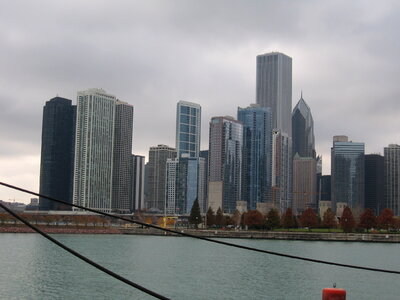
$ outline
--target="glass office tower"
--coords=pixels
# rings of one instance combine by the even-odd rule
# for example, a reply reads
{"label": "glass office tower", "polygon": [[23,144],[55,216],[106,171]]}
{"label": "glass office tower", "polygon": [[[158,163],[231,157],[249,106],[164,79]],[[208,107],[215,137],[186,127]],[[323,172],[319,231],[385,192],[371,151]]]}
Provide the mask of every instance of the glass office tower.
{"label": "glass office tower", "polygon": [[271,109],[257,105],[251,105],[250,107],[244,108],[238,108],[238,120],[243,123],[243,149],[242,182],[242,200],[248,202],[248,208],[252,210],[257,209],[257,203],[265,203],[271,201],[271,182],[272,160],[272,118]]}
{"label": "glass office tower", "polygon": [[210,124],[209,147],[209,182],[208,197],[209,205],[215,212],[220,207],[225,213],[233,213],[236,208],[236,202],[241,200],[241,190],[242,158],[243,128],[242,123],[231,117],[212,117]]}
{"label": "glass office tower", "polygon": [[365,147],[364,143],[360,143],[349,141],[347,136],[335,136],[333,139],[333,146],[331,149],[331,164],[332,208],[335,212],[338,203],[343,203],[351,208],[356,215],[361,213],[364,209],[364,157]]}
{"label": "glass office tower", "polygon": [[201,109],[200,105],[195,103],[183,101],[179,101],[177,104],[176,125],[176,148],[178,152],[178,159],[183,154],[189,154],[190,157],[199,157],[200,146],[201,126]]}

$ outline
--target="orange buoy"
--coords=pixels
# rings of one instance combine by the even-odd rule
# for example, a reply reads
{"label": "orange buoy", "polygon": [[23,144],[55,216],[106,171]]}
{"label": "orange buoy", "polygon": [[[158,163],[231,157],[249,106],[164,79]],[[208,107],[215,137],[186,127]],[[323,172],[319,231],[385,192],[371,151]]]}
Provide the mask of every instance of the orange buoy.
{"label": "orange buoy", "polygon": [[324,288],[322,292],[322,300],[346,300],[346,290],[338,288]]}

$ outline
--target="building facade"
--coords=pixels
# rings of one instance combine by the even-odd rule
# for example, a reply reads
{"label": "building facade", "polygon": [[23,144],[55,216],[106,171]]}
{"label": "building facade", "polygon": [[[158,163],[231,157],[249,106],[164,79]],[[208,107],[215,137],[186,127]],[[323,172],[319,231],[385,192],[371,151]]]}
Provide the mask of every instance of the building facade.
{"label": "building facade", "polygon": [[272,144],[273,151],[272,158],[272,206],[281,210],[282,212],[291,206],[292,164],[292,71],[292,59],[283,53],[275,52],[256,56],[256,101],[260,106],[271,108],[273,133]]}
{"label": "building facade", "polygon": [[201,150],[199,155],[201,156],[199,157],[204,159],[204,177],[202,181],[203,186],[202,190],[203,190],[204,199],[203,204],[201,207],[202,212],[207,212],[208,208],[208,191],[209,171],[209,150]]}
{"label": "building facade", "polygon": [[282,133],[278,130],[273,130],[272,135],[272,164],[271,193],[272,195],[271,208],[279,209],[282,214],[292,205],[292,165],[292,159],[291,148],[292,150],[291,139],[287,135]]}
{"label": "building facade", "polygon": [[[56,97],[46,102],[43,108],[42,136],[41,153],[40,178],[40,185],[39,192],[44,195],[68,202],[72,204],[74,154],[76,106],[73,106],[71,100],[59,97]],[[58,203],[48,200],[44,198],[40,198],[39,203],[40,210],[70,210],[71,206],[64,206]]]}
{"label": "building facade", "polygon": [[292,115],[292,154],[295,155],[297,154],[301,157],[316,157],[315,148],[314,123],[310,108],[305,101],[302,96],[301,97],[297,104],[293,110]]}
{"label": "building facade", "polygon": [[132,140],[133,107],[126,103],[119,101],[115,96],[108,94],[103,89],[91,89],[84,91],[78,92],[77,106],[75,151],[73,203],[106,212],[122,212],[126,213],[130,211],[131,156]]}
{"label": "building facade", "polygon": [[177,157],[177,153],[176,149],[165,145],[160,145],[150,148],[149,153],[148,171],[147,178],[147,186],[148,192],[146,200],[146,209],[153,212],[163,213],[165,209],[166,191],[165,189],[166,185],[166,169],[167,159]]}
{"label": "building facade", "polygon": [[144,191],[145,185],[145,157],[138,155],[132,155],[131,158],[132,169],[131,188],[130,196],[131,198],[131,211],[141,211],[145,210],[145,195]]}
{"label": "building facade", "polygon": [[234,213],[236,206],[236,202],[240,200],[241,194],[242,154],[243,132],[243,124],[231,117],[213,117],[210,122],[209,147],[209,181],[208,196],[209,206],[215,211],[220,208],[227,213]]}
{"label": "building facade", "polygon": [[264,107],[270,107],[272,115],[272,125],[273,129],[277,129],[291,137],[292,135],[291,117],[292,111],[292,58],[282,53],[277,52],[273,52],[257,56],[256,61],[256,102]]}
{"label": "building facade", "polygon": [[181,158],[169,159],[167,161],[167,166],[166,197],[166,212],[169,214],[181,215],[190,214],[194,201],[198,198],[200,207],[202,214],[204,211],[204,180],[205,176],[204,171],[205,160],[201,158],[190,157],[189,154],[182,154]]}
{"label": "building facade", "polygon": [[384,199],[383,208],[388,208],[392,210],[395,216],[400,216],[400,146],[395,144],[390,144],[389,146],[384,148],[384,178],[385,182],[384,195]]}
{"label": "building facade", "polygon": [[133,126],[133,116],[134,110],[133,106],[127,103],[117,100],[115,104],[114,146],[113,171],[112,198],[112,211],[118,213],[130,213],[132,210],[131,188],[132,178],[132,148]]}
{"label": "building facade", "polygon": [[200,146],[201,128],[201,106],[195,103],[184,101],[180,101],[177,103],[176,126],[176,147],[179,157],[183,154],[189,154],[190,157],[199,157]]}
{"label": "building facade", "polygon": [[271,203],[272,143],[272,118],[271,109],[266,107],[262,107],[258,105],[253,105],[246,108],[238,108],[238,119],[243,125],[243,138],[242,193],[241,200],[248,202],[248,208],[252,210],[256,209],[258,203]]}
{"label": "building facade", "polygon": [[316,212],[318,212],[316,193],[316,160],[312,157],[300,157],[297,153],[293,160],[293,194],[292,198],[293,200],[292,205],[293,213],[297,215],[301,214],[308,208],[312,208]]}
{"label": "building facade", "polygon": [[369,208],[374,210],[375,214],[379,215],[384,202],[384,157],[378,154],[370,154],[365,156],[365,208]]}
{"label": "building facade", "polygon": [[364,200],[364,155],[365,147],[364,143],[349,142],[347,136],[335,136],[333,139],[333,146],[331,149],[331,174],[332,208],[335,212],[338,203],[344,203],[351,208],[353,212],[356,216],[362,213],[365,205]]}

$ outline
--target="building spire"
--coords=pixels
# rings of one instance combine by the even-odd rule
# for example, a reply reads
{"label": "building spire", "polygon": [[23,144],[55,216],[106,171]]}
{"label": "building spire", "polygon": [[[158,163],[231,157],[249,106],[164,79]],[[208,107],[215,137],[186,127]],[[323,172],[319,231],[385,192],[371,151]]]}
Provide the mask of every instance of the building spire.
{"label": "building spire", "polygon": [[301,89],[301,99],[303,99],[303,91]]}

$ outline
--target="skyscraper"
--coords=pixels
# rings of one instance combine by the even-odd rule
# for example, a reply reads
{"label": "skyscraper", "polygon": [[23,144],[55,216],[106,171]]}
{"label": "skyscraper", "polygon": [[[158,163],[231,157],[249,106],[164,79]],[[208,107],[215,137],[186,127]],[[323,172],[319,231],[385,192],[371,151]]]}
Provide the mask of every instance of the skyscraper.
{"label": "skyscraper", "polygon": [[273,129],[277,129],[291,137],[292,135],[291,117],[292,109],[292,59],[288,56],[282,53],[277,52],[273,52],[257,56],[256,91],[256,102],[262,106],[271,108],[272,116],[272,125]]}
{"label": "skyscraper", "polygon": [[293,146],[292,154],[295,155],[297,154],[301,157],[311,157],[315,158],[315,151],[314,124],[310,108],[309,107],[302,96],[293,110],[292,117],[292,148]]}
{"label": "skyscraper", "polygon": [[369,208],[374,210],[375,214],[380,214],[380,209],[383,205],[384,201],[384,157],[378,154],[370,154],[365,156],[365,208]]}
{"label": "skyscraper", "polygon": [[250,107],[244,108],[238,108],[238,120],[243,123],[243,154],[242,177],[242,196],[240,200],[247,201],[249,209],[255,210],[258,203],[264,203],[271,202],[271,182],[272,160],[272,120],[271,109],[266,107],[262,107],[258,105],[251,105]]}
{"label": "skyscraper", "polygon": [[243,124],[231,117],[213,117],[210,123],[209,146],[209,183],[208,196],[209,206],[215,211],[220,207],[225,213],[233,213],[236,208],[236,202],[240,200],[241,194],[241,181],[243,130]]}
{"label": "skyscraper", "polygon": [[292,126],[291,122],[292,106],[292,59],[283,53],[273,52],[257,56],[256,85],[256,102],[262,106],[271,108],[272,117],[272,128],[274,132],[272,142],[273,155],[272,156],[272,201],[274,205],[282,211],[291,206],[292,158]]}
{"label": "skyscraper", "polygon": [[131,164],[133,125],[133,106],[127,103],[117,100],[115,103],[115,118],[113,156],[114,156],[113,163],[112,203],[112,211],[120,213],[129,213],[132,211],[131,194],[132,162]]}
{"label": "skyscraper", "polygon": [[384,171],[385,175],[384,177],[385,181],[384,198],[384,203],[382,208],[387,208],[391,209],[396,216],[400,216],[400,146],[395,144],[390,144],[389,146],[384,148]]}
{"label": "skyscraper", "polygon": [[183,153],[188,153],[192,157],[199,157],[200,146],[201,128],[201,108],[198,104],[190,102],[182,101],[177,102],[176,127],[176,147],[178,154],[178,159]]}
{"label": "skyscraper", "polygon": [[[40,179],[40,194],[44,195],[72,203],[73,174],[74,154],[75,121],[76,113],[76,106],[72,106],[72,101],[61,97],[55,97],[48,101],[43,109],[42,136],[41,156]],[[41,197],[39,206],[41,210],[57,210],[59,209],[70,210],[70,206],[64,206]]]}
{"label": "skyscraper", "polygon": [[354,214],[358,215],[363,211],[364,207],[364,150],[365,148],[364,143],[359,143],[348,141],[348,136],[333,136],[333,146],[331,149],[331,174],[332,210],[336,211],[337,205],[339,203],[344,203],[352,209]]}
{"label": "skyscraper", "polygon": [[198,198],[201,211],[203,211],[202,207],[204,200],[204,192],[203,188],[204,184],[204,159],[202,158],[190,157],[188,153],[184,153],[180,158],[170,159],[167,160],[167,169],[166,198],[166,210],[168,214],[189,214],[195,200]]}
{"label": "skyscraper", "polygon": [[201,150],[199,156],[204,159],[204,177],[202,181],[200,181],[200,184],[203,184],[203,189],[202,187],[204,198],[201,208],[202,213],[203,212],[207,212],[208,208],[208,187],[209,169],[209,150]]}
{"label": "skyscraper", "polygon": [[272,200],[272,207],[278,209],[282,214],[292,205],[291,200],[292,166],[291,139],[287,135],[278,130],[273,130],[272,135],[272,176],[271,180]]}
{"label": "skyscraper", "polygon": [[164,212],[165,207],[166,195],[166,169],[167,159],[172,158],[176,158],[177,154],[176,149],[165,145],[158,145],[150,148],[149,155],[147,184],[148,192],[146,200],[146,209],[156,212]]}
{"label": "skyscraper", "polygon": [[292,208],[294,214],[299,215],[308,208],[312,208],[317,212],[318,208],[316,198],[316,160],[312,157],[300,157],[298,153],[294,156],[293,163],[293,203]]}
{"label": "skyscraper", "polygon": [[116,97],[108,94],[104,90],[98,89],[90,89],[78,93],[77,102],[76,136],[75,151],[74,184],[74,194],[73,203],[107,212],[111,212],[112,204],[113,149],[114,136],[115,132],[115,107]]}
{"label": "skyscraper", "polygon": [[140,211],[145,210],[145,196],[144,192],[145,182],[144,184],[145,178],[145,157],[138,155],[132,155],[131,157],[132,161],[132,165],[131,192],[130,191],[131,198],[130,202],[132,206],[131,211]]}

